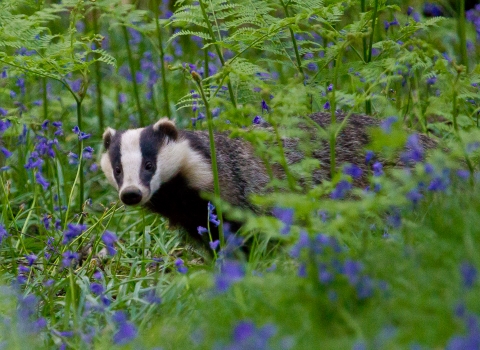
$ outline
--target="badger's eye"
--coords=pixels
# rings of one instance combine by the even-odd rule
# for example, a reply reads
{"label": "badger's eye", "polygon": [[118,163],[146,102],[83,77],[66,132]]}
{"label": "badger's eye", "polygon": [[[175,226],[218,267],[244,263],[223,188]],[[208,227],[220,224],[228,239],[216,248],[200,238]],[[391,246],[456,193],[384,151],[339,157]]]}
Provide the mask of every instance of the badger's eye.
{"label": "badger's eye", "polygon": [[152,171],[154,168],[154,166],[152,162],[148,161],[145,164],[145,170],[150,171]]}
{"label": "badger's eye", "polygon": [[118,175],[121,174],[122,170],[120,166],[116,166],[114,171],[116,172],[114,173]]}

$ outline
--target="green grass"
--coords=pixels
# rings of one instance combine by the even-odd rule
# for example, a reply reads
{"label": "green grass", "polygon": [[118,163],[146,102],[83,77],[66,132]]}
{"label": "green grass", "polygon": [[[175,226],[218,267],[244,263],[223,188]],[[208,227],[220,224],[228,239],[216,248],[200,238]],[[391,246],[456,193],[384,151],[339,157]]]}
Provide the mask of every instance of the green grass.
{"label": "green grass", "polygon": [[[425,18],[422,5],[412,1],[254,1],[188,1],[138,2],[128,5],[116,0],[46,2],[5,0],[0,3],[0,260],[0,344],[9,349],[41,348],[220,349],[378,349],[479,347],[478,255],[480,218],[479,163],[480,158],[478,37],[473,21],[480,13],[467,11],[466,21],[446,2],[442,4],[445,17]],[[224,246],[217,259],[159,216],[138,208],[125,208],[96,165],[103,151],[101,126],[125,129],[155,122],[165,114],[181,128],[226,131],[251,143],[268,168],[283,166],[287,177],[272,180],[267,194],[251,196],[261,214],[255,215],[216,201],[217,206],[226,216],[244,219],[242,234],[253,238],[254,246],[248,258]],[[424,132],[438,141],[438,147],[406,170],[384,168],[381,177],[370,171],[371,189],[353,188],[346,197],[333,199],[339,187],[353,180],[336,161],[329,171],[334,177],[317,185],[308,180],[319,165],[311,153],[320,146],[299,127],[311,112],[324,111],[328,101],[332,117],[335,109],[350,113],[368,113],[383,121],[394,115],[397,121],[389,128],[371,129],[372,143],[365,148],[384,162],[402,154],[412,132]],[[301,163],[287,165],[281,139],[296,137],[305,156]],[[339,122],[316,130],[316,138],[328,141],[334,161]],[[251,126],[256,115],[272,124],[274,132]],[[292,218],[269,215],[273,207],[282,208]],[[92,136],[80,140],[75,127]],[[109,231],[117,241],[108,241]]]}

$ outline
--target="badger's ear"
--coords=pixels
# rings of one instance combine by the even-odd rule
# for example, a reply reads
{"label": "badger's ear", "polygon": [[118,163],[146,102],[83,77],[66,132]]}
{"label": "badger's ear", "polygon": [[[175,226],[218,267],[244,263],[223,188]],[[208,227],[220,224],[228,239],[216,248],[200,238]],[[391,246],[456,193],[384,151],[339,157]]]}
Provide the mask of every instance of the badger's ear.
{"label": "badger's ear", "polygon": [[164,134],[169,138],[173,140],[176,140],[178,136],[178,131],[173,121],[168,119],[169,118],[163,118],[156,122],[153,126],[153,130],[156,132],[160,132]]}
{"label": "badger's ear", "polygon": [[113,129],[109,127],[107,127],[107,128],[103,135],[103,143],[105,150],[108,150],[111,143],[111,140],[114,135],[115,135],[116,131]]}

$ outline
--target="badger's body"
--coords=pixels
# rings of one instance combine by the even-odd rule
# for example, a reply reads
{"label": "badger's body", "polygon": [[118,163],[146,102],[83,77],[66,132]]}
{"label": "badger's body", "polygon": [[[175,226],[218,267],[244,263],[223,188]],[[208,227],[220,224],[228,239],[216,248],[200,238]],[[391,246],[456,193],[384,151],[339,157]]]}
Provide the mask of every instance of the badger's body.
{"label": "badger's body", "polygon": [[[213,192],[213,180],[208,133],[203,131],[179,131],[169,119],[162,119],[155,124],[144,128],[118,131],[108,128],[104,134],[104,144],[106,151],[101,158],[101,167],[110,183],[117,188],[121,201],[128,205],[140,204],[168,218],[171,224],[183,226],[194,239],[207,241],[208,237],[199,236],[198,226],[206,227],[208,218],[207,200],[202,198],[201,192]],[[254,151],[250,144],[240,139],[233,139],[222,133],[214,135],[217,154],[217,163],[222,198],[235,206],[253,209],[248,200],[250,194],[263,192],[270,178],[262,161],[254,155]],[[369,142],[367,128],[378,125],[378,121],[368,116],[352,115],[337,139],[336,158],[338,163],[349,162],[365,169],[364,148]],[[323,166],[312,175],[316,183],[328,178],[330,166],[330,153],[328,143],[322,140],[320,149],[314,151],[313,156],[320,160]],[[297,149],[295,140],[285,140],[284,144],[288,161],[293,163],[303,158],[304,154]],[[309,117],[324,128],[330,124],[330,114],[318,113]],[[427,148],[435,144],[429,138],[422,137],[422,145]],[[281,167],[275,167],[275,175],[282,176]],[[212,235],[215,240],[218,233],[213,229]],[[345,117],[341,115],[336,118],[340,121]]]}

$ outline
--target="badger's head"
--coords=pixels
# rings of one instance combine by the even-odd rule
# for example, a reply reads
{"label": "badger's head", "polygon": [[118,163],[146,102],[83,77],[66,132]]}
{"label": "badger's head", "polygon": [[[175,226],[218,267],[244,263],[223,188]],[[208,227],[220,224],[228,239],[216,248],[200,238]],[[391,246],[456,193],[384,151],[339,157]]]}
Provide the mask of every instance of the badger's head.
{"label": "badger's head", "polygon": [[200,189],[210,189],[212,181],[210,166],[201,155],[190,147],[189,141],[181,136],[174,123],[166,118],[162,118],[156,123],[145,128],[131,129],[124,131],[118,131],[108,128],[103,135],[104,147],[106,151],[101,157],[101,167],[109,182],[118,190],[121,201],[127,205],[145,204],[160,187],[179,173],[183,175],[190,186]]}

